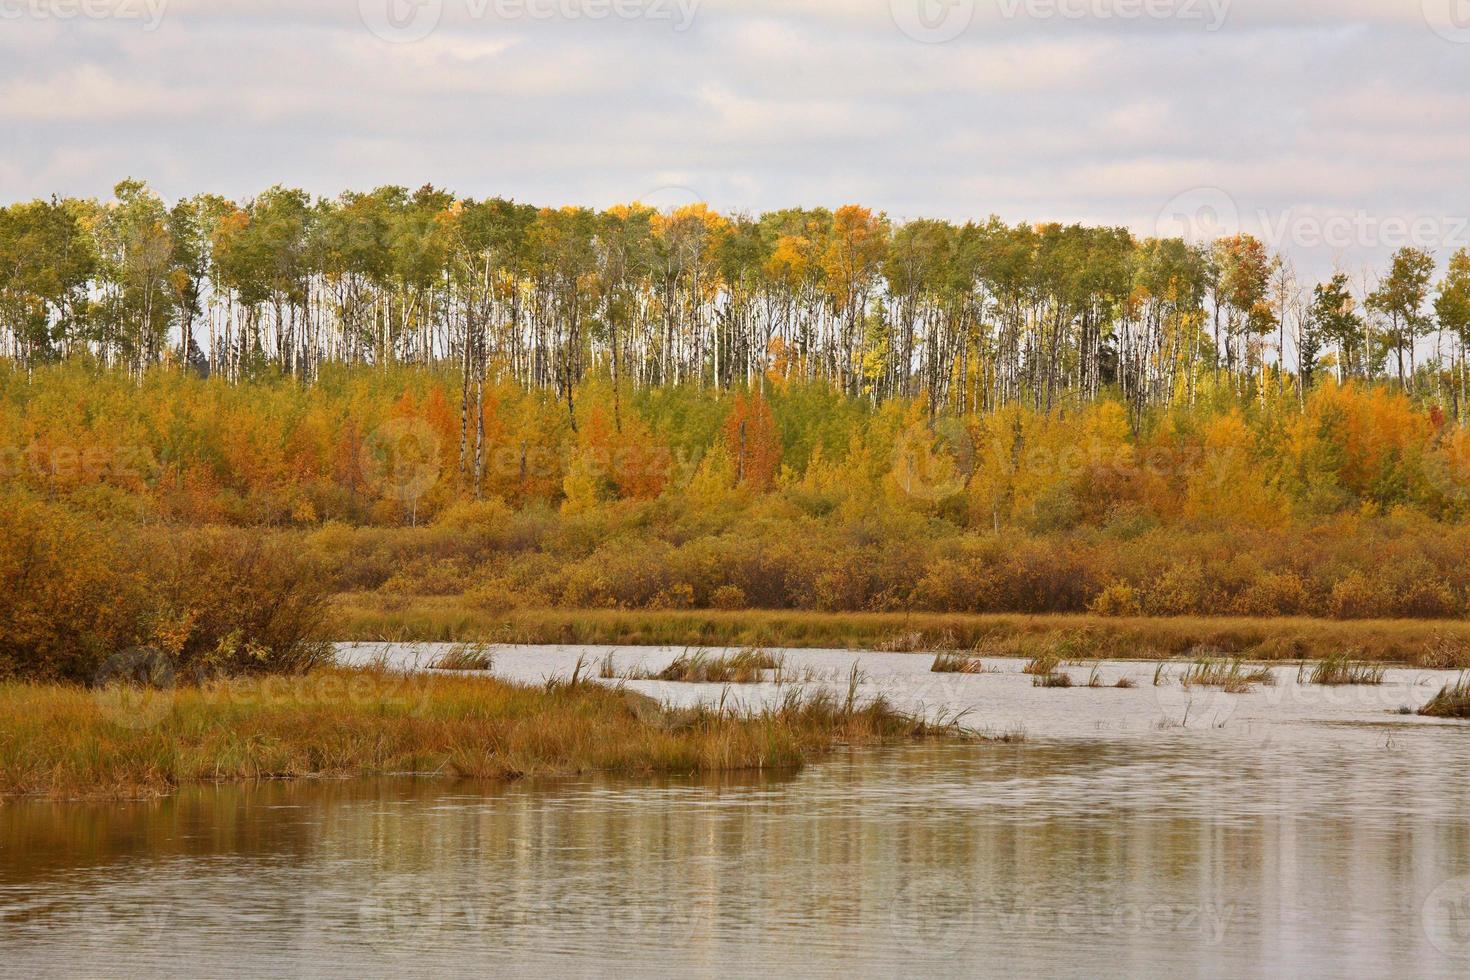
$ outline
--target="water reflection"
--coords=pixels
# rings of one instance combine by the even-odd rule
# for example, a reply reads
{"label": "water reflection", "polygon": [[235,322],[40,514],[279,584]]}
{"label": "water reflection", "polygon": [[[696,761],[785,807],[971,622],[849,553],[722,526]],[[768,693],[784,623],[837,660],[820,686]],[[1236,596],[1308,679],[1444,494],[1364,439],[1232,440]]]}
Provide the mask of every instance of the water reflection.
{"label": "water reflection", "polygon": [[164,801],[97,806],[21,803],[0,810],[0,973],[217,975],[222,972],[480,975],[491,972],[868,975],[923,974],[1092,976],[1161,975],[1464,976],[1470,958],[1470,840],[1463,780],[1434,779],[1433,751],[1411,749],[1362,767],[1330,738],[1294,757],[1204,751],[1186,741],[910,747],[848,753],[797,774],[483,785],[387,780],[194,789]]}

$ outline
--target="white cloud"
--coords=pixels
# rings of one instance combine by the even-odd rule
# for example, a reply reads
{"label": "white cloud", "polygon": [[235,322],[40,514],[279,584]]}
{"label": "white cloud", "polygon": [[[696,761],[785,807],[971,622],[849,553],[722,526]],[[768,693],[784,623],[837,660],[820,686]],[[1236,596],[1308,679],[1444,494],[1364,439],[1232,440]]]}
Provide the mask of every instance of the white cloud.
{"label": "white cloud", "polygon": [[431,182],[473,195],[501,194],[538,202],[607,204],[651,193],[703,197],[716,207],[757,209],[858,199],[896,215],[1092,221],[1146,228],[1165,201],[1191,187],[1218,186],[1248,210],[1443,214],[1452,208],[1470,163],[1470,45],[1454,45],[1428,28],[1419,0],[1234,0],[1219,31],[1182,21],[1000,17],[1000,0],[977,0],[973,22],[949,44],[919,44],[897,28],[887,0],[703,0],[687,33],[656,20],[474,19],[469,0],[445,0],[441,27],[419,43],[387,44],[364,28],[356,0],[173,0],[155,33],[125,22],[6,21],[0,54],[0,200],[58,193],[104,194],[125,174],[149,178],[168,196],[205,189],[242,196],[281,181],[327,196],[348,187]]}

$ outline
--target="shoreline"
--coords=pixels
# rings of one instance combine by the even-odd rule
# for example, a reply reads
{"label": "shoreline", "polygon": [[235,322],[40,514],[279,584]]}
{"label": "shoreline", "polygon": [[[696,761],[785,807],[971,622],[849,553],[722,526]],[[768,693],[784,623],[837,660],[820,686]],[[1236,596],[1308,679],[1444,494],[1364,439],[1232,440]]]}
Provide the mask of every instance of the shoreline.
{"label": "shoreline", "polygon": [[1470,668],[1470,622],[1458,620],[1330,620],[1306,618],[1108,617],[1084,614],[839,613],[777,610],[659,610],[530,609],[496,612],[479,609],[457,595],[390,601],[371,593],[340,594],[333,603],[334,631],[341,642],[475,642],[532,645],[762,647],[800,649],[841,649],[926,653],[957,648],[998,657],[1032,657],[1041,649],[1060,647],[1088,659],[1156,660],[1205,653],[1274,662],[1320,659],[1343,654],[1378,663],[1442,669]]}
{"label": "shoreline", "polygon": [[955,725],[941,726],[897,711],[881,699],[869,702],[818,695],[757,711],[717,708],[669,708],[643,695],[583,679],[531,685],[485,676],[414,674],[367,668],[323,668],[305,674],[230,678],[190,687],[150,689],[0,681],[0,799],[84,800],[158,797],[187,784],[424,774],[450,779],[508,780],[593,773],[653,774],[796,769],[842,745],[871,745],[968,735]]}

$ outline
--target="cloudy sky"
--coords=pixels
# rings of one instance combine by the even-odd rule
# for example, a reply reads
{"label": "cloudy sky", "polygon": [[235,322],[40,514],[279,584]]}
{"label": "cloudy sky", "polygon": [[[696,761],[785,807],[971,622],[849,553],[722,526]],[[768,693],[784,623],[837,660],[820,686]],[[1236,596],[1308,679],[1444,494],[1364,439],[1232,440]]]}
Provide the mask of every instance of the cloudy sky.
{"label": "cloudy sky", "polygon": [[468,196],[501,195],[541,204],[645,201],[666,206],[699,199],[726,210],[863,202],[899,218],[923,216],[1125,224],[1142,233],[1246,229],[1296,255],[1306,271],[1360,266],[1400,244],[1428,245],[1442,258],[1470,234],[1470,0],[0,0],[0,201],[60,193],[105,197],[119,177],[141,176],[168,198],[207,189],[241,198],[278,181],[325,195],[389,183],[443,185]]}

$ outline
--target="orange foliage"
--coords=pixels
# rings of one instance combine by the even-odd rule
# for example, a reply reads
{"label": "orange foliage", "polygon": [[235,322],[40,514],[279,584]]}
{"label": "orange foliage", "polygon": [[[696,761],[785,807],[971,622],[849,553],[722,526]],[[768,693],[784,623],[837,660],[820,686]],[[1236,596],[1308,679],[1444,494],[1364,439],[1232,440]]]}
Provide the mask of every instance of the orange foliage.
{"label": "orange foliage", "polygon": [[779,435],[769,403],[758,394],[736,394],[733,407],[724,424],[723,433],[725,445],[735,464],[736,481],[760,491],[766,491],[774,486],[781,462],[782,448]]}

